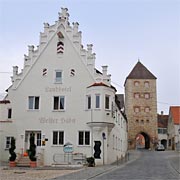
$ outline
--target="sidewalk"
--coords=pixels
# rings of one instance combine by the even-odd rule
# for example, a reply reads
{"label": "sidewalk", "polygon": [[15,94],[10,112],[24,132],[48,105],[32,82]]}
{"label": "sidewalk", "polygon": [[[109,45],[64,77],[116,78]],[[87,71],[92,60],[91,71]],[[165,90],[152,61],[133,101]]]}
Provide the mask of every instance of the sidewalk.
{"label": "sidewalk", "polygon": [[131,150],[133,151],[129,151],[129,159],[113,163],[112,165],[97,166],[93,167],[86,167],[81,170],[81,171],[69,174],[59,177],[52,179],[53,180],[89,180],[101,174],[105,173],[121,166],[123,167],[125,164],[130,163],[140,157],[140,151],[135,151]]}
{"label": "sidewalk", "polygon": [[7,163],[3,165],[1,162],[0,169],[0,179],[3,180],[51,180],[85,180],[90,179],[96,176],[112,170],[113,169],[118,168],[121,166],[123,167],[124,165],[133,161],[139,157],[140,155],[140,151],[129,151],[129,156],[127,156],[127,159],[121,160],[111,165],[100,166],[90,167],[78,167],[70,166],[50,167],[46,167],[30,168],[20,167],[10,168]]}

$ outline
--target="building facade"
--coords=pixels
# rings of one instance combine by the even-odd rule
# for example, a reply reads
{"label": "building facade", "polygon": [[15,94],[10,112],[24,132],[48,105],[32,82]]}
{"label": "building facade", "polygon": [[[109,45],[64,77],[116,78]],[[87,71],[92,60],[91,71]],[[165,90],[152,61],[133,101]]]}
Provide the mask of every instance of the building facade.
{"label": "building facade", "polygon": [[166,149],[167,149],[167,137],[168,139],[167,132],[168,120],[169,116],[168,115],[164,115],[162,111],[161,114],[158,114],[158,144],[163,144]]}
{"label": "building facade", "polygon": [[170,106],[169,110],[168,127],[168,133],[167,131],[168,137],[168,149],[173,150],[175,150],[180,151],[180,106]]}
{"label": "building facade", "polygon": [[143,135],[145,141],[144,148],[148,149],[150,148],[154,148],[154,147],[157,142],[157,106],[156,83],[156,78],[139,60],[130,73],[127,77],[124,85],[125,87],[125,111],[127,116],[128,122],[128,135],[129,149],[135,149],[137,144],[137,140],[139,134]]}
{"label": "building facade", "polygon": [[[92,49],[93,44],[88,44],[86,50],[81,43],[81,31],[79,31],[77,21],[70,26],[68,9],[63,7],[55,24],[51,25],[44,23],[44,32],[40,32],[40,43],[36,48],[33,46],[28,46],[28,54],[24,56],[24,68],[20,73],[17,66],[13,67],[12,85],[7,89],[8,93],[4,100],[0,103],[1,111],[0,117],[1,129],[1,148],[0,152],[2,161],[8,161],[8,149],[10,145],[11,137],[15,137],[16,141],[16,153],[21,155],[29,149],[29,137],[33,132],[35,135],[35,141],[38,159],[43,165],[50,165],[63,162],[62,156],[69,151],[73,154],[82,154],[87,157],[94,156],[96,164],[108,164],[125,155],[127,148],[127,120],[117,101],[116,88],[111,85],[111,75],[107,73],[107,66],[102,66],[102,73],[95,68],[95,54]],[[70,145],[69,150],[65,149],[65,145]],[[70,163],[74,162],[72,159]]]}

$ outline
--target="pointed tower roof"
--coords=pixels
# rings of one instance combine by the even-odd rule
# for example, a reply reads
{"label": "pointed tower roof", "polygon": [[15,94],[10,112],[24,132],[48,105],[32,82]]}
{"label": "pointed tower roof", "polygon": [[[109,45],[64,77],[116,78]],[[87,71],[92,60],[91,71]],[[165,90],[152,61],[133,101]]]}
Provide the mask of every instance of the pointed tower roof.
{"label": "pointed tower roof", "polygon": [[126,79],[158,79],[142,64],[139,60],[136,65],[134,67],[130,73],[127,77]]}

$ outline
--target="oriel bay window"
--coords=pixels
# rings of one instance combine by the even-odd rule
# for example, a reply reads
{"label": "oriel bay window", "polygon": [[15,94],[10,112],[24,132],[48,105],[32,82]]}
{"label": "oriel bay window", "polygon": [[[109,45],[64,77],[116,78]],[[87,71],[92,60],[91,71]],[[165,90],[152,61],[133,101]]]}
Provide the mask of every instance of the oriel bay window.
{"label": "oriel bay window", "polygon": [[53,131],[53,145],[64,145],[64,131]]}
{"label": "oriel bay window", "polygon": [[38,96],[29,96],[28,99],[28,108],[31,110],[39,109],[39,101],[40,97]]}
{"label": "oriel bay window", "polygon": [[53,109],[56,110],[64,110],[65,108],[65,97],[63,96],[54,96]]}
{"label": "oriel bay window", "polygon": [[79,131],[78,134],[78,145],[90,145],[90,131]]}

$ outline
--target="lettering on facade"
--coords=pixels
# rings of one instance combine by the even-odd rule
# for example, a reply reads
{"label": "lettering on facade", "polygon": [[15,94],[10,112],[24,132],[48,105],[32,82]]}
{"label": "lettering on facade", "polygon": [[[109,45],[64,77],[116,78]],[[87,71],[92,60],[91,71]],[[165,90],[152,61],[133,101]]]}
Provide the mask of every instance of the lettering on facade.
{"label": "lettering on facade", "polygon": [[52,118],[50,117],[48,118],[44,117],[40,117],[39,120],[40,123],[47,124],[59,124],[57,123],[64,124],[75,124],[76,123],[76,119],[74,118],[58,118],[60,119],[56,118]]}
{"label": "lettering on facade", "polygon": [[71,92],[71,87],[60,87],[56,86],[58,87],[47,87],[45,88],[45,92]]}

